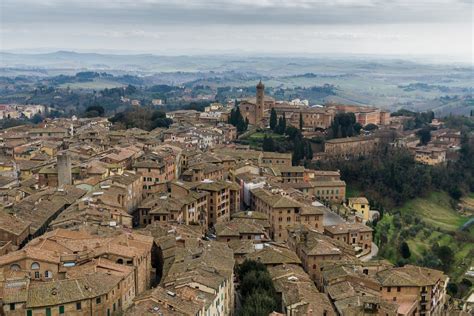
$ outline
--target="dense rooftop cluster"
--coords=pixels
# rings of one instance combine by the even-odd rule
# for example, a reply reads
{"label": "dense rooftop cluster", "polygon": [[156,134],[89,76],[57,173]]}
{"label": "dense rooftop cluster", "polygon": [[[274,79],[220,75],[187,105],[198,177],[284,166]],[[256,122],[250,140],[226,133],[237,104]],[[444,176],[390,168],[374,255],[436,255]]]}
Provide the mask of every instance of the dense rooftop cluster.
{"label": "dense rooftop cluster", "polygon": [[[447,278],[442,272],[414,266],[396,267],[385,261],[371,260],[376,251],[372,241],[372,229],[365,224],[377,215],[365,197],[346,199],[346,185],[338,170],[315,170],[292,165],[292,154],[260,151],[235,143],[237,132],[235,127],[226,123],[228,109],[214,104],[203,113],[178,110],[167,115],[176,122],[168,129],[142,130],[138,129],[114,130],[108,120],[100,118],[47,120],[35,126],[22,126],[0,131],[0,284],[3,315],[232,315],[239,310],[237,266],[246,260],[256,261],[266,266],[281,304],[275,312],[290,315],[442,315],[445,307]],[[386,113],[377,109],[335,106],[325,109],[312,109],[304,104],[288,104],[264,97],[263,86],[259,84],[256,100],[241,101],[240,106],[252,125],[264,125],[270,108],[285,114],[289,124],[302,114],[304,129],[327,128],[331,123],[331,118],[337,111],[353,111],[361,122],[386,125]],[[359,155],[372,150],[380,138],[369,136],[330,141],[324,153],[314,159],[326,159],[335,155]],[[343,205],[353,213],[346,222],[327,207],[335,203]],[[449,132],[435,134],[439,142],[458,139]]]}

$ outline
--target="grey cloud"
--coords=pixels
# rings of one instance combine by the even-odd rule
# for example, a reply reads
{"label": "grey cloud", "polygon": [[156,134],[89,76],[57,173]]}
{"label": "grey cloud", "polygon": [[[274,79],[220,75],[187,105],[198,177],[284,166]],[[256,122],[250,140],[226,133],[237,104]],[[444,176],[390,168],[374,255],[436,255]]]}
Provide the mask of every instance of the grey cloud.
{"label": "grey cloud", "polygon": [[399,0],[391,1],[369,0],[335,0],[331,1],[315,0],[295,0],[291,1],[265,0],[256,1],[250,0],[221,1],[205,0],[182,1],[148,0],[93,1],[25,0],[4,0],[2,6],[5,13],[2,17],[4,23],[12,23],[20,19],[24,22],[75,23],[101,23],[106,24],[110,22],[131,24],[138,23],[158,25],[163,24],[252,24],[256,25],[263,24],[341,24],[432,22],[470,21],[471,17],[469,4],[456,0],[423,0],[413,1]]}

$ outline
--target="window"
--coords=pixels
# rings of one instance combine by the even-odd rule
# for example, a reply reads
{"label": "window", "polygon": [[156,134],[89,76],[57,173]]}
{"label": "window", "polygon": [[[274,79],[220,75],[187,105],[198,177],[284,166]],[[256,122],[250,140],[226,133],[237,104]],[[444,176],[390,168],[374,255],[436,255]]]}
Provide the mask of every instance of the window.
{"label": "window", "polygon": [[32,310],[27,310],[27,316],[32,316]]}
{"label": "window", "polygon": [[52,278],[52,272],[50,271],[45,271],[45,278],[48,278],[46,279]]}
{"label": "window", "polygon": [[400,292],[401,291],[401,287],[399,285],[397,288],[397,292]]}
{"label": "window", "polygon": [[31,269],[34,270],[39,270],[40,268],[40,267],[39,263],[35,262],[34,261],[31,265]]}
{"label": "window", "polygon": [[391,287],[388,287],[387,290],[387,292],[391,292]]}
{"label": "window", "polygon": [[15,303],[10,303],[10,309],[9,307],[10,311],[16,310],[15,309]]}
{"label": "window", "polygon": [[10,270],[13,271],[17,271],[21,270],[21,267],[17,264],[13,264],[10,266]]}
{"label": "window", "polygon": [[40,278],[40,274],[37,270],[34,274],[34,278],[39,279]]}
{"label": "window", "polygon": [[97,297],[96,300],[96,304],[100,304],[101,302],[101,297]]}
{"label": "window", "polygon": [[51,312],[51,308],[46,308],[46,316],[51,316],[52,315]]}
{"label": "window", "polygon": [[82,308],[81,302],[77,302],[76,305],[76,310],[81,310]]}
{"label": "window", "polygon": [[64,305],[60,305],[62,306],[59,306],[59,314],[64,314],[65,313],[65,309]]}

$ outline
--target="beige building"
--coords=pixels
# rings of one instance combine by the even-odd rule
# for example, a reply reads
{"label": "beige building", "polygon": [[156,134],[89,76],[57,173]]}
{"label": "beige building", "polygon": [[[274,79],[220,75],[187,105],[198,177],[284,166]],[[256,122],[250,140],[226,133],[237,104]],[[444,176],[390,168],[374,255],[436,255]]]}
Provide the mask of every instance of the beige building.
{"label": "beige building", "polygon": [[309,276],[299,265],[293,264],[283,264],[268,268],[271,277],[277,293],[281,298],[282,305],[281,310],[286,315],[302,316],[307,315],[318,315],[335,316],[336,314],[332,305],[326,294],[318,292],[313,280]]}
{"label": "beige building", "polygon": [[321,233],[303,226],[296,226],[288,228],[289,233],[287,242],[290,248],[297,253],[298,257],[300,258],[304,269],[315,282],[319,289],[322,289],[323,283],[322,285],[321,264],[324,262],[330,260],[341,260],[347,258],[354,258],[355,254],[354,250],[351,247],[340,241],[334,240],[326,236]]}
{"label": "beige building", "polygon": [[72,268],[76,268],[96,259],[107,259],[117,264],[131,267],[134,275],[134,293],[141,293],[150,287],[151,281],[151,251],[153,238],[147,236],[135,234],[118,234],[112,237],[101,237],[81,231],[71,231],[58,229],[47,233],[29,242],[23,249],[0,256],[0,269],[5,274],[16,272],[25,273],[31,282],[42,282],[64,280]]}
{"label": "beige building", "polygon": [[374,107],[363,106],[347,105],[330,105],[327,107],[334,109],[339,112],[354,113],[357,122],[363,126],[370,124],[379,125],[388,125],[390,122],[390,113]]}
{"label": "beige building", "polygon": [[235,218],[228,222],[219,223],[215,225],[215,233],[217,237],[216,241],[229,242],[235,240],[250,240],[255,243],[259,243],[264,242],[269,240],[265,227],[261,225],[259,221],[243,220],[239,218]]}
{"label": "beige building", "polygon": [[347,205],[350,209],[355,211],[366,221],[370,220],[370,205],[366,197],[353,197],[352,198],[348,198],[348,202]]}
{"label": "beige building", "polygon": [[201,218],[207,226],[211,227],[220,222],[226,222],[230,220],[230,214],[240,210],[240,188],[236,183],[229,181],[218,181],[207,180],[200,182],[188,182],[176,181],[171,183],[171,194],[178,198],[188,196],[192,191],[199,192],[207,192],[207,205],[206,218]]}
{"label": "beige building", "polygon": [[[244,118],[248,120],[250,124],[255,125],[263,125],[264,113],[265,109],[268,104],[266,106],[264,91],[264,84],[260,81],[256,87],[256,98],[252,99],[244,100],[240,102],[239,107],[241,113]],[[266,98],[270,103],[274,100]]]}
{"label": "beige building", "polygon": [[443,307],[446,302],[446,288],[449,278],[440,271],[416,266],[407,265],[403,267],[394,268],[377,273],[377,278],[381,285],[381,295],[385,300],[396,302],[399,306],[398,311],[398,315],[427,315],[425,316],[443,315]]}
{"label": "beige building", "polygon": [[309,205],[303,204],[289,197],[276,193],[272,193],[264,189],[258,188],[252,190],[251,209],[255,211],[267,214],[270,222],[270,237],[275,241],[279,242],[286,241],[288,236],[287,228],[297,224],[302,224],[322,232],[323,230],[323,217],[324,211],[320,208]]}
{"label": "beige building", "polygon": [[363,224],[359,223],[342,223],[342,224],[327,226],[324,227],[324,234],[332,238],[343,242],[353,246],[357,250],[365,252],[370,252],[372,244],[372,239],[373,229]]}
{"label": "beige building", "polygon": [[327,158],[331,157],[336,158],[349,158],[369,155],[377,151],[379,147],[379,139],[374,137],[367,137],[360,136],[356,137],[352,137],[332,139],[325,142],[324,151],[324,156]]}
{"label": "beige building", "polygon": [[176,258],[167,275],[162,281],[160,285],[168,291],[172,297],[176,296],[181,297],[201,297],[205,299],[204,315],[230,315],[234,308],[234,263],[233,253],[226,243],[200,241],[198,244],[184,248],[177,248]]}
{"label": "beige building", "polygon": [[442,164],[446,162],[446,158],[447,150],[444,148],[429,146],[425,146],[421,147],[416,147],[412,149],[415,153],[415,161],[423,164],[430,165],[437,165]]}

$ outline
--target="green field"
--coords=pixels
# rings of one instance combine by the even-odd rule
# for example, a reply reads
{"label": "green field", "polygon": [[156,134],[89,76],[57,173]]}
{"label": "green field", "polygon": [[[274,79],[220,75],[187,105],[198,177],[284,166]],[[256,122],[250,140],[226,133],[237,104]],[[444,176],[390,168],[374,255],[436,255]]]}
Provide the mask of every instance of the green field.
{"label": "green field", "polygon": [[251,148],[256,149],[261,149],[263,141],[263,140],[265,136],[273,138],[275,142],[277,142],[285,140],[287,138],[283,135],[277,134],[271,131],[265,131],[263,132],[255,132],[240,138],[239,140],[249,144]]}
{"label": "green field", "polygon": [[[425,198],[419,198],[409,201],[399,209],[402,222],[400,230],[396,228],[394,222],[395,215],[386,213],[377,225],[376,240],[380,240],[380,235],[385,235],[388,242],[381,247],[380,256],[394,263],[398,262],[401,258],[398,249],[401,240],[406,241],[409,246],[411,255],[407,262],[422,265],[427,256],[432,254],[432,247],[435,243],[441,246],[448,246],[454,252],[454,262],[451,266],[449,274],[453,281],[459,281],[467,269],[473,264],[474,248],[474,243],[470,242],[474,237],[474,226],[462,237],[459,229],[469,218],[458,213],[451,205],[449,195],[444,192],[433,192]],[[408,218],[409,223],[405,222]]]}
{"label": "green field", "polygon": [[432,192],[428,197],[415,199],[405,204],[400,210],[402,212],[414,213],[420,216],[423,221],[432,226],[448,231],[455,231],[468,220],[468,218],[460,215],[457,211],[453,209],[450,203],[449,196],[443,192]]}

